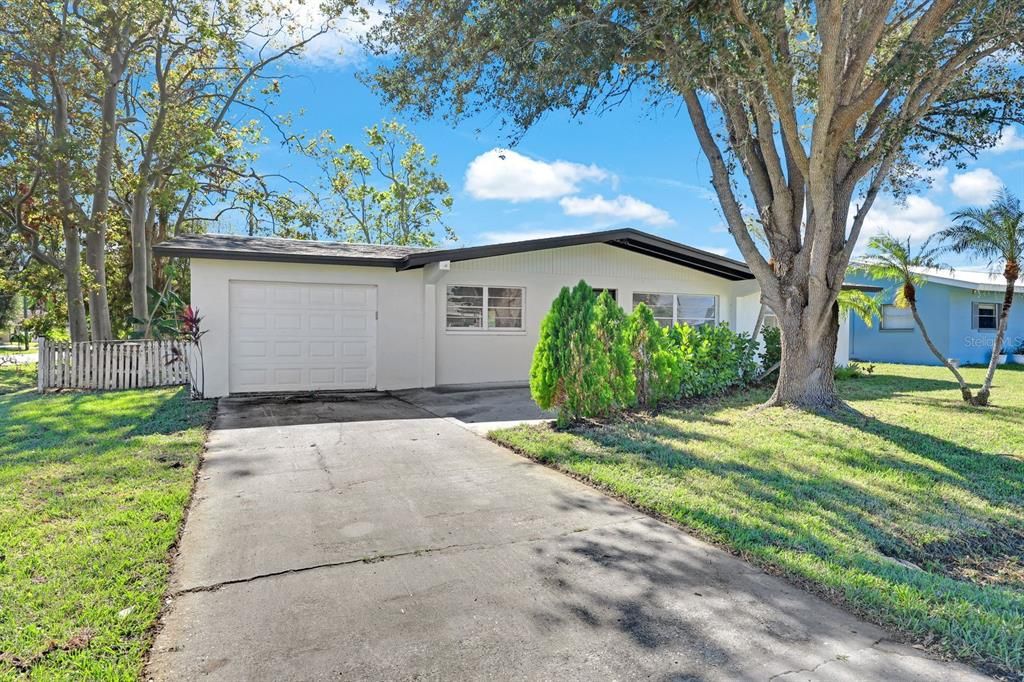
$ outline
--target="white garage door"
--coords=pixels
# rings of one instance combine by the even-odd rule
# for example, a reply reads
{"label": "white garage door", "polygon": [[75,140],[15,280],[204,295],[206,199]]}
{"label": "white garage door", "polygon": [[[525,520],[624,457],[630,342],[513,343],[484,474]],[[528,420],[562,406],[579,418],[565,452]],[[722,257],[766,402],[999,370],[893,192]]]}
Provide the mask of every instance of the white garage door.
{"label": "white garage door", "polygon": [[231,393],[278,391],[306,391],[374,388],[376,384],[376,286],[237,281],[230,282],[230,389]]}

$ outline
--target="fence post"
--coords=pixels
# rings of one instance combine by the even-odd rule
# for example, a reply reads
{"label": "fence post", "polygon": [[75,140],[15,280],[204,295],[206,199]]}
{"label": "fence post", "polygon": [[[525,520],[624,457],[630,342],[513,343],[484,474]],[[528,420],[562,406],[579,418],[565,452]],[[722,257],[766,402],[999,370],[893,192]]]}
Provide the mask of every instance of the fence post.
{"label": "fence post", "polygon": [[37,366],[37,388],[39,393],[43,393],[46,386],[45,378],[46,364],[45,360],[46,354],[46,340],[42,337],[36,338],[38,355]]}

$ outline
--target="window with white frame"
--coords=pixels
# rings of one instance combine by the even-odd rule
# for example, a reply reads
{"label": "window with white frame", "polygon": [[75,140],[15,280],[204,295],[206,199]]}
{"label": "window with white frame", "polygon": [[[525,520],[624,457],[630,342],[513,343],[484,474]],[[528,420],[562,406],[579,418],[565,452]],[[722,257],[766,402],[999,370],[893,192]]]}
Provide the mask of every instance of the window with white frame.
{"label": "window with white frame", "polygon": [[911,309],[908,307],[901,307],[891,304],[886,304],[882,306],[882,312],[881,329],[886,330],[913,330],[915,327],[915,323]]}
{"label": "window with white frame", "polygon": [[524,329],[523,316],[524,288],[517,287],[448,285],[447,289],[446,312],[446,329],[451,330],[471,330],[520,331]]}
{"label": "window with white frame", "polygon": [[972,306],[972,329],[983,331],[995,331],[998,326],[998,320],[1000,316],[1002,304],[996,303],[987,303],[975,302]]}
{"label": "window with white frame", "polygon": [[718,320],[718,297],[713,295],[666,294],[659,293],[633,293],[633,304],[634,308],[640,303],[646,304],[652,311],[656,320],[663,326],[670,326],[674,324],[688,324],[695,327],[707,324],[716,324]]}

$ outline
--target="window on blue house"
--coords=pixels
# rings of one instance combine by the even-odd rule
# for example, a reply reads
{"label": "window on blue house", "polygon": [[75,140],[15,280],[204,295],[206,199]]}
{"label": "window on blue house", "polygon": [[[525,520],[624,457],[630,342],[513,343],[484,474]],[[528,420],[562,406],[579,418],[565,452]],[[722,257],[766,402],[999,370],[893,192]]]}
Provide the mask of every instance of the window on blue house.
{"label": "window on blue house", "polygon": [[995,331],[998,325],[998,321],[1001,311],[1001,304],[995,303],[974,303],[972,307],[972,329],[979,330]]}
{"label": "window on blue house", "polygon": [[884,330],[911,330],[915,328],[915,323],[912,312],[909,307],[901,307],[891,304],[882,305],[882,315],[881,328]]}

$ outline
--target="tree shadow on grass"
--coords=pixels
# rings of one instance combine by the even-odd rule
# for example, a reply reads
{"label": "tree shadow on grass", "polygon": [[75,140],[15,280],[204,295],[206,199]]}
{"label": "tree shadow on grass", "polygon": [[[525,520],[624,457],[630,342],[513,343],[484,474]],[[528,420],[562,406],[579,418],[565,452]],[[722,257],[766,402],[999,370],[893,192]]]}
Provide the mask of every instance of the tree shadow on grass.
{"label": "tree shadow on grass", "polygon": [[68,460],[84,455],[94,456],[122,446],[130,439],[152,436],[173,436],[195,427],[209,410],[209,403],[187,401],[182,388],[168,394],[168,389],[142,389],[138,390],[103,393],[87,392],[44,394],[26,391],[8,395],[0,395],[0,461],[8,465],[34,461],[57,461]]}
{"label": "tree shadow on grass", "polygon": [[[954,650],[1018,669],[1024,664],[1024,585],[953,570],[937,549],[949,545],[996,553],[1018,545],[975,541],[990,535],[1018,538],[1024,529],[1024,463],[1012,453],[992,452],[996,438],[973,444],[967,426],[959,442],[889,421],[852,415],[822,416],[751,411],[762,399],[759,391],[703,404],[670,408],[657,417],[575,432],[581,446],[563,458],[555,452],[546,456],[554,463],[572,470],[583,458],[595,461],[597,469],[584,462],[583,469],[594,480],[711,538],[791,568],[812,556],[821,564],[810,571],[814,580],[838,585],[846,598],[869,609],[878,619],[915,631],[939,633]],[[914,379],[895,392],[896,380],[857,391],[859,400],[882,399],[908,391],[900,400],[933,409],[944,400],[918,392],[949,388],[947,382]],[[992,417],[993,426],[1002,427],[1003,408],[966,408]],[[978,556],[976,565],[1006,565],[1014,557]],[[853,582],[828,576],[836,569],[864,576]],[[941,410],[954,414],[959,396],[954,394]],[[973,650],[980,637],[988,642]],[[870,385],[875,378],[854,380]],[[1016,429],[1016,416],[1007,422]]]}

